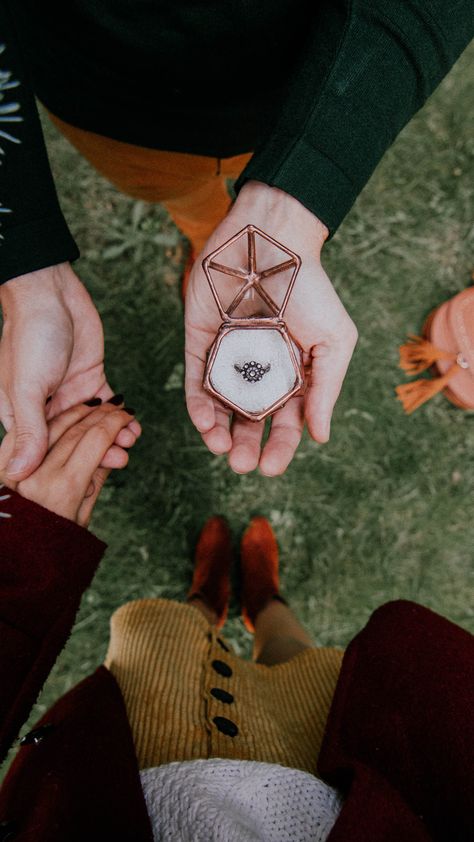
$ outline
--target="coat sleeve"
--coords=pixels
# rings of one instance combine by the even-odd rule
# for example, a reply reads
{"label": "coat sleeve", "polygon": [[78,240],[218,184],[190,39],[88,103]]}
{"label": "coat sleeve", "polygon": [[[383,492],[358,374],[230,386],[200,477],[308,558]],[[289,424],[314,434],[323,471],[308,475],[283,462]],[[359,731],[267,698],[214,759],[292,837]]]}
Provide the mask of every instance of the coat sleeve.
{"label": "coat sleeve", "polygon": [[60,208],[48,160],[35,101],[23,62],[20,44],[17,38],[8,0],[0,0],[0,284],[26,273],[77,258],[79,253]]}
{"label": "coat sleeve", "polygon": [[306,44],[302,44],[302,58],[290,84],[276,125],[264,144],[257,150],[237,182],[237,191],[251,178],[279,188],[292,195],[322,220],[333,234],[348,212],[386,150],[409,120],[423,104],[449,70],[474,34],[474,3],[470,0],[327,0],[321,3]]}
{"label": "coat sleeve", "polygon": [[474,837],[474,636],[428,609],[411,602],[400,600],[385,604],[374,613],[368,623],[347,648],[327,723],[318,763],[319,775],[346,795],[341,813],[327,842],[367,842],[428,842],[432,840],[454,840],[466,842]]}
{"label": "coat sleeve", "polygon": [[18,733],[71,630],[83,591],[90,583],[106,546],[86,530],[3,487],[0,490],[0,761],[4,756]]}

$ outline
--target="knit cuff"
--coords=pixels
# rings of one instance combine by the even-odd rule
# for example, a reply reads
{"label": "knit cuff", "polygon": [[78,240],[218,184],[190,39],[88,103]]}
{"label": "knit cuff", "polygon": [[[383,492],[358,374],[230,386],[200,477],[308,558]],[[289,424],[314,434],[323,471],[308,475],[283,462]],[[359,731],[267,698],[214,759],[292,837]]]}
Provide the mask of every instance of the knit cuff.
{"label": "knit cuff", "polygon": [[51,266],[68,261],[72,262],[79,257],[79,250],[59,209],[57,214],[51,215],[9,228],[4,226],[0,230],[2,237],[0,244],[0,285],[19,276]]}
{"label": "knit cuff", "polygon": [[323,152],[315,148],[303,137],[297,139],[283,137],[279,134],[267,141],[264,147],[253,156],[241,174],[235,186],[237,194],[248,180],[256,180],[278,188],[293,196],[319,219],[329,230],[332,237],[354,203],[363,185],[357,185]]}

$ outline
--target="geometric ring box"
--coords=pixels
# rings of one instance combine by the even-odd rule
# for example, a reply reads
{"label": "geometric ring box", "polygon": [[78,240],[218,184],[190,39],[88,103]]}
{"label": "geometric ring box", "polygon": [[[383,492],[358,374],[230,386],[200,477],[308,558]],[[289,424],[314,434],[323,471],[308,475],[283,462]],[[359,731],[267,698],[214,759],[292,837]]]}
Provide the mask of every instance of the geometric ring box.
{"label": "geometric ring box", "polygon": [[222,320],[222,324],[208,353],[203,385],[206,390],[231,410],[250,420],[259,421],[272,414],[296,394],[300,393],[304,384],[304,372],[301,348],[290,335],[283,317],[301,262],[299,256],[253,225],[248,225],[204,259],[202,265]]}

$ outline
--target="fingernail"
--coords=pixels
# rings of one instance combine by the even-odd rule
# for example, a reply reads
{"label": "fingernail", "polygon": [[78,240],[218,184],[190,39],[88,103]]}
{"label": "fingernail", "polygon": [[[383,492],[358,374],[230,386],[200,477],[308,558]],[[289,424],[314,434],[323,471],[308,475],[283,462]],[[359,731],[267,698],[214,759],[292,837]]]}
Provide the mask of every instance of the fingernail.
{"label": "fingernail", "polygon": [[93,398],[91,399],[83,402],[85,406],[94,407],[98,406],[102,404],[102,400],[99,398]]}
{"label": "fingernail", "polygon": [[124,399],[124,395],[119,393],[114,395],[109,399],[106,402],[114,405],[117,406],[123,403]]}
{"label": "fingernail", "polygon": [[25,469],[28,463],[25,459],[20,457],[15,458],[11,459],[7,466],[7,471],[6,469],[7,475],[12,476],[21,472]]}
{"label": "fingernail", "polygon": [[123,407],[123,411],[124,411],[130,415],[134,416],[136,413],[134,409],[127,407]]}

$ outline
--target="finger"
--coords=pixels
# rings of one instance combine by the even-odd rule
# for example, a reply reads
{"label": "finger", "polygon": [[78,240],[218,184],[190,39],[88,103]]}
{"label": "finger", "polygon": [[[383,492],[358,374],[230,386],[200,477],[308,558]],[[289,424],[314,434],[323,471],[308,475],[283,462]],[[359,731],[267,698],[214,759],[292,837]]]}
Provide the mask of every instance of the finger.
{"label": "finger", "polygon": [[95,392],[90,392],[90,385],[87,378],[82,378],[73,382],[63,383],[52,396],[47,408],[47,417],[49,421],[66,411],[85,402],[96,399],[105,404],[114,394],[108,383],[106,383]]}
{"label": "finger", "polygon": [[107,402],[110,398],[114,396],[114,392],[107,381],[106,381],[102,387],[94,394],[94,397],[98,397],[102,399],[103,402]]}
{"label": "finger", "polygon": [[[102,403],[100,398],[95,398],[66,410],[49,422],[49,438],[50,446],[54,445],[65,432],[76,424],[84,419],[89,418],[85,425],[89,426],[97,422],[97,414],[90,418],[94,411],[99,410],[106,412],[111,412],[123,405],[123,398],[119,403],[110,401]],[[134,441],[128,436],[129,444],[120,446],[132,446],[136,439],[141,433],[141,426],[136,420],[132,420],[128,426]]]}
{"label": "finger", "polygon": [[[106,403],[98,407],[92,408],[85,407],[86,413],[82,407],[78,408],[76,424],[68,425],[49,452],[45,462],[50,468],[59,468],[66,464],[78,443],[86,432],[98,424],[109,415],[122,410],[118,410],[115,406]],[[72,417],[74,410],[68,410],[64,415]],[[130,414],[127,419],[130,420]]]}
{"label": "finger", "polygon": [[[0,443],[0,482],[4,482],[6,478],[5,470],[8,463],[13,455],[15,438],[14,437],[14,421],[13,414],[10,403],[4,392],[0,389],[0,424],[4,426],[5,434]],[[10,480],[10,488],[16,485]]]}
{"label": "finger", "polygon": [[[134,417],[128,425],[127,430],[121,431],[117,440],[115,443],[120,447],[130,447],[134,445],[137,438],[141,436],[142,432],[142,428],[139,422]],[[112,391],[108,383],[97,392],[97,397],[101,397],[104,403],[108,403],[112,397],[114,405],[117,407],[124,404],[123,395],[119,394],[112,394]],[[122,398],[122,402],[118,402],[118,398]]]}
{"label": "finger", "polygon": [[[131,447],[142,433],[142,428],[139,422],[135,418],[129,422],[128,429],[131,432],[132,436],[126,435],[122,438],[122,434],[119,434],[121,439],[116,442],[117,445],[121,447]],[[105,405],[113,399],[113,405],[117,407],[124,404],[123,394],[113,394],[113,392],[107,382],[98,392],[95,397],[100,397]],[[119,397],[123,400],[118,401]]]}
{"label": "finger", "polygon": [[257,467],[260,456],[261,441],[264,430],[264,422],[255,422],[235,416],[232,431],[232,448],[229,454],[229,466],[237,473],[242,474],[253,470]]}
{"label": "finger", "polygon": [[7,433],[12,427],[14,423],[13,409],[9,400],[5,392],[0,389],[0,422],[3,426]]}
{"label": "finger", "polygon": [[[104,414],[100,420],[83,434],[67,461],[65,468],[70,476],[80,483],[79,488],[83,487],[84,496],[92,476],[102,462],[107,452],[111,447],[121,429],[127,426],[130,420],[130,416],[122,410],[117,410],[110,413]],[[126,452],[122,452],[127,456]]]}
{"label": "finger", "polygon": [[100,463],[102,467],[109,469],[121,469],[126,467],[129,461],[129,456],[127,451],[115,444],[113,444],[109,449]]}
{"label": "finger", "polygon": [[83,501],[78,511],[77,519],[77,523],[82,526],[87,527],[89,523],[95,504],[109,474],[111,470],[99,467],[95,472],[92,478]]}
{"label": "finger", "polygon": [[15,447],[6,468],[6,477],[16,482],[29,476],[41,463],[47,451],[48,441],[48,434],[45,416],[45,401],[47,396],[42,394],[40,390],[33,389],[23,390],[19,389],[11,397],[12,406],[14,415]]}
{"label": "finger", "polygon": [[202,434],[203,441],[211,452],[217,455],[225,454],[232,448],[232,438],[229,431],[230,419],[230,412],[220,405],[216,403],[215,408],[215,423],[213,428],[206,433]]}
{"label": "finger", "polygon": [[118,469],[125,468],[129,461],[128,456],[123,449],[132,447],[136,442],[137,438],[141,435],[142,431],[141,425],[134,419],[125,429],[118,434],[116,441],[112,447],[105,455],[101,465],[103,468]]}
{"label": "finger", "polygon": [[290,463],[300,442],[304,423],[304,401],[302,397],[293,397],[282,409],[275,413],[272,418],[270,434],[262,452],[259,464],[260,471],[266,476],[275,476],[283,473]]}
{"label": "finger", "polygon": [[128,427],[132,432],[135,436],[137,438],[141,436],[142,432],[142,428],[140,423],[135,419],[129,423]]}
{"label": "finger", "polygon": [[[0,449],[0,482],[4,482],[6,479],[6,467],[13,454],[15,445],[15,439],[14,430],[12,430],[4,436]],[[14,487],[15,483],[9,480],[10,487]]]}
{"label": "finger", "polygon": [[64,411],[49,422],[48,426],[49,438],[49,448],[51,449],[68,430],[72,428],[81,421],[91,415],[98,407],[89,405],[84,402]]}
{"label": "finger", "polygon": [[[68,429],[92,414],[93,409],[90,405],[91,401],[84,404],[80,404],[65,411],[49,422],[49,444],[51,448]],[[125,429],[120,431],[116,441],[117,449],[104,457],[103,467],[110,468],[122,468],[129,462],[120,451],[121,448],[131,448],[143,431],[139,422],[133,419]],[[104,411],[112,411],[121,404],[123,404],[123,396],[115,394],[113,403],[107,402],[100,405]],[[90,424],[96,423],[97,415],[90,419]],[[99,397],[91,400],[100,400]],[[117,401],[118,397],[122,400]]]}
{"label": "finger", "polygon": [[310,382],[305,398],[305,416],[311,437],[322,444],[329,440],[331,419],[334,407],[338,397],[351,359],[355,341],[351,340],[343,343],[331,344],[322,343],[313,347],[311,352],[312,358]]}
{"label": "finger", "polygon": [[201,434],[206,433],[213,429],[216,423],[215,406],[213,398],[203,390],[204,362],[198,356],[191,352],[187,351],[185,357],[186,361],[185,370],[185,388],[187,409],[192,422]]}
{"label": "finger", "polygon": [[131,431],[130,426],[128,426],[120,431],[115,441],[116,445],[122,448],[129,448],[135,444],[137,436]]}

